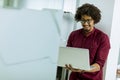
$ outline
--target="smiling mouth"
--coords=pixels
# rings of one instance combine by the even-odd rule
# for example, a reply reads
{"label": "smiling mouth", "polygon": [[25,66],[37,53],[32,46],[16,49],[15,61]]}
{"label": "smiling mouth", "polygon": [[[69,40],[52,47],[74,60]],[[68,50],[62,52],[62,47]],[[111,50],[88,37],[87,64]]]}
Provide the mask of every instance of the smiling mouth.
{"label": "smiling mouth", "polygon": [[85,32],[89,32],[90,30],[89,31],[90,27],[91,26],[84,26],[83,29]]}
{"label": "smiling mouth", "polygon": [[83,28],[86,29],[90,28],[90,26],[86,25],[88,26],[84,26]]}

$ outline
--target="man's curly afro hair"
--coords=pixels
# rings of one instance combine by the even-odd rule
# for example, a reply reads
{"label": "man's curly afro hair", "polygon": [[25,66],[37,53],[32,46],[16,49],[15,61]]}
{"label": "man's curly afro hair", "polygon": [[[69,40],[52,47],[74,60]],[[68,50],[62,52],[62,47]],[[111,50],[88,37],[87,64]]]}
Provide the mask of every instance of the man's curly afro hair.
{"label": "man's curly afro hair", "polygon": [[80,8],[79,6],[78,8],[75,15],[75,20],[78,21],[76,22],[81,21],[81,16],[86,15],[91,16],[94,21],[95,24],[99,22],[101,18],[101,13],[100,15],[101,12],[97,7],[92,4],[85,3],[87,4],[83,4]]}

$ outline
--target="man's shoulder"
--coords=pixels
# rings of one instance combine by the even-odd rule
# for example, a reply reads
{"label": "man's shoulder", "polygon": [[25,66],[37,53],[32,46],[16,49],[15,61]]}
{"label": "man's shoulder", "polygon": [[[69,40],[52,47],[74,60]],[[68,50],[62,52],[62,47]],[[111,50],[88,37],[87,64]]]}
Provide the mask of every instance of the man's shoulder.
{"label": "man's shoulder", "polygon": [[79,33],[80,33],[82,29],[78,29],[71,32],[74,34]]}
{"label": "man's shoulder", "polygon": [[72,31],[70,34],[70,36],[77,36],[81,34],[81,29],[79,29]]}
{"label": "man's shoulder", "polygon": [[108,35],[106,33],[99,29],[95,28],[95,32],[96,34],[99,38],[102,37],[108,37]]}
{"label": "man's shoulder", "polygon": [[97,33],[103,35],[108,35],[106,33],[99,29],[95,28],[95,33]]}

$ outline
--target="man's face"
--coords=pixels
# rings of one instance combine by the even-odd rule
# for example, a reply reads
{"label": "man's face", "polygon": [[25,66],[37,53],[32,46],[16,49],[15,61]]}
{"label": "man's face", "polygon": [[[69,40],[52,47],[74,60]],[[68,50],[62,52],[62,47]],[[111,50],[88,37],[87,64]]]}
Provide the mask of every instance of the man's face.
{"label": "man's face", "polygon": [[84,15],[81,17],[81,23],[83,27],[83,29],[87,32],[91,32],[93,30],[94,26],[94,20],[90,17],[92,16]]}

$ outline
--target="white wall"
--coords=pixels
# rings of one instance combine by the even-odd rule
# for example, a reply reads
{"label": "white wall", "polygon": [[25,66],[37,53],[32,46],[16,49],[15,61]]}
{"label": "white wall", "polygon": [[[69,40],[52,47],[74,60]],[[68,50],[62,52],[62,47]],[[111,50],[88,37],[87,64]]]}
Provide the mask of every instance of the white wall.
{"label": "white wall", "polygon": [[113,14],[113,19],[112,23],[111,36],[110,35],[111,41],[111,50],[108,58],[106,70],[106,75],[105,80],[115,80],[116,76],[115,75],[117,68],[118,58],[119,54],[120,40],[119,33],[120,35],[120,23],[119,25],[120,21],[120,14],[119,16],[120,12],[119,9],[120,11],[120,0],[115,0],[115,4]]}
{"label": "white wall", "polygon": [[[13,66],[12,67],[10,66],[9,68],[8,66],[4,66],[2,61],[0,60],[0,65],[1,65],[1,68],[0,69],[2,69],[2,72],[0,73],[1,74],[1,77],[0,77],[2,80],[8,80],[9,79],[9,80],[19,80],[19,79],[26,79],[26,80],[38,80],[39,79],[39,80],[42,80],[43,79],[43,80],[54,80],[56,76],[56,68],[57,68],[57,57],[59,57],[57,56],[58,54],[55,53],[55,55],[52,55],[54,53],[49,51],[51,53],[49,55],[54,58],[53,59],[52,58],[46,57],[41,59],[41,61],[38,62],[32,62],[33,63],[27,64],[27,65],[22,65],[21,67],[20,65],[17,66],[17,65],[14,67]],[[28,8],[28,9],[36,9],[36,10],[32,10],[33,12],[42,9],[42,8],[50,8],[50,9],[62,9],[63,6],[62,5],[63,4],[63,0],[22,0],[20,1],[20,5],[19,6],[20,6],[20,8],[22,8],[24,11],[25,9],[23,9],[23,8]],[[42,28],[46,28],[46,30],[45,31],[48,30],[47,32],[51,31],[52,30],[56,29],[56,27],[53,26],[50,26],[50,24],[51,22],[50,23],[47,20],[49,20],[49,19],[47,19],[47,18],[49,18],[49,17],[47,17],[47,16],[49,16],[49,14],[46,14],[47,16],[45,16],[43,15],[42,17],[44,17],[44,18],[40,18],[40,17],[38,17],[34,20],[34,19],[30,19],[30,17],[27,17],[28,15],[25,16],[25,17],[20,17],[20,16],[18,16],[14,18],[11,16],[12,17],[12,22],[14,22],[13,19],[15,19],[15,21],[17,21],[16,23],[18,22],[20,22],[20,23],[23,22],[25,20],[25,23],[26,21],[29,22],[30,20],[33,20],[32,22],[37,22],[40,23],[41,22],[41,24],[45,24],[45,23],[48,23],[46,25],[49,25],[49,27],[47,28],[47,27],[45,27],[45,25],[44,26],[41,26],[42,27],[41,30],[42,30]],[[50,50],[54,49],[55,51],[59,49],[52,48],[54,45],[58,45],[56,48],[58,48],[59,47],[59,40],[55,40],[54,38],[56,38],[56,37],[54,37],[54,35],[57,35],[57,39],[59,39],[58,32],[55,31],[52,31],[54,34],[53,33],[51,37],[54,37],[54,38],[49,38],[49,39],[54,39],[55,41],[53,41],[53,43],[51,43],[51,41],[49,40],[49,42],[47,41],[48,43],[53,44],[52,46],[47,46],[50,47],[51,49],[49,49]],[[60,17],[62,17],[62,15],[60,15],[58,16],[58,15],[56,15],[58,17],[59,21],[58,22],[58,24],[61,23],[61,20]],[[18,21],[18,17],[20,17],[21,19],[23,19],[22,21]],[[45,45],[40,45],[45,48],[45,49],[43,49],[43,51],[46,51],[46,50],[45,50],[46,49],[46,47],[44,47]],[[31,15],[31,17],[36,18],[34,16],[32,16],[33,13],[31,14],[31,13],[27,13]],[[1,18],[2,21],[4,22],[6,22],[6,21],[3,21],[3,19],[6,20],[5,18]],[[22,18],[26,18],[27,17],[27,19],[30,19],[30,20],[26,20]],[[36,16],[39,15],[40,16],[41,14],[38,13],[37,15],[34,15]],[[25,27],[28,27],[28,26],[25,26],[25,27],[24,26],[22,26],[19,28],[24,27],[25,28]],[[40,21],[39,18],[42,19],[43,22]],[[21,11],[21,9],[19,10],[16,9],[16,11]],[[52,18],[54,17],[52,16],[52,18],[50,18],[50,19],[52,19],[52,20],[49,21],[52,21],[53,19]],[[11,23],[9,20],[7,20],[8,22],[7,23],[9,23],[9,22]],[[42,35],[46,35],[48,36],[46,33]],[[30,24],[28,23],[30,25],[32,26],[31,24],[33,23],[30,23]],[[40,42],[42,42],[42,40],[39,40]],[[34,27],[40,26],[36,24],[37,26]],[[56,41],[58,42],[58,43],[56,44]],[[10,54],[10,56],[9,57],[13,55]],[[25,75],[21,73],[25,73]],[[38,56],[41,57],[42,55]],[[11,11],[11,12],[14,12],[14,11]],[[44,20],[44,19],[47,19],[47,20]],[[22,25],[25,25],[25,24],[22,24]],[[54,27],[54,28],[51,28],[51,27]],[[44,37],[44,38],[42,38],[42,39],[46,38]],[[22,56],[22,57],[25,57],[25,56]],[[8,75],[7,72],[9,72]],[[12,10],[12,8],[10,10]],[[47,18],[45,18],[45,17],[47,17]],[[43,23],[43,22],[45,22],[45,23]],[[13,25],[12,27],[14,27]],[[7,30],[9,30],[8,28]],[[23,28],[22,30],[24,30]],[[3,30],[1,32],[5,30]],[[40,31],[41,33],[42,31]],[[47,49],[47,51],[49,50]],[[19,56],[19,58],[21,57]],[[15,59],[14,61],[16,61]],[[23,69],[23,67],[25,68]],[[44,72],[42,72],[43,70]],[[11,19],[11,18],[8,18]],[[37,21],[34,21],[37,20]],[[44,21],[47,21],[47,22]],[[54,23],[57,24],[57,23]],[[18,25],[18,24],[15,24]],[[4,27],[4,26],[1,26]],[[7,77],[4,77],[7,76]],[[14,78],[14,79],[11,79]],[[9,9],[8,10],[9,11]],[[3,35],[1,34],[1,35]],[[49,34],[49,35],[51,35]],[[47,43],[46,43],[48,45]],[[2,57],[0,56],[0,57]],[[52,63],[51,62],[52,61]],[[29,67],[28,66],[29,65]],[[48,71],[49,70],[49,72]],[[7,71],[5,72],[5,71]],[[31,72],[29,73],[29,72]],[[49,72],[51,72],[49,73]],[[2,73],[4,73],[2,74]],[[12,73],[14,73],[12,74]],[[20,13],[19,13],[20,14]],[[52,13],[51,13],[52,14]],[[58,13],[59,14],[59,13]],[[16,14],[17,15],[17,14]],[[24,14],[23,14],[24,15]],[[14,15],[15,16],[15,15]],[[7,17],[7,16],[6,17]],[[16,19],[17,19],[17,20]],[[40,22],[39,21],[40,21]],[[56,22],[56,21],[55,22]],[[13,23],[14,24],[14,23]],[[27,24],[27,23],[26,23]],[[9,25],[10,26],[10,25]],[[30,27],[30,26],[29,26]],[[40,28],[40,27],[39,27]],[[26,29],[27,29],[27,28]],[[50,29],[49,29],[50,28]],[[39,29],[38,29],[39,30]],[[15,30],[16,31],[16,30]],[[27,30],[28,31],[28,30]],[[44,30],[43,30],[44,31]],[[19,32],[19,31],[18,31]],[[39,31],[38,31],[39,32]],[[19,36],[18,36],[19,37]],[[2,39],[3,40],[3,39]],[[9,39],[8,39],[9,40]],[[44,41],[44,40],[43,40]],[[29,42],[29,41],[28,41]],[[3,50],[3,49],[2,49]],[[17,50],[18,51],[18,50]],[[40,50],[41,51],[41,50]],[[58,51],[57,51],[58,52]],[[15,58],[15,57],[14,57]],[[7,69],[7,70],[6,70]],[[44,70],[45,70],[45,71]],[[20,75],[19,75],[20,74]]]}
{"label": "white wall", "polygon": [[63,0],[21,0],[21,5],[20,3],[21,8],[25,8],[34,9],[38,9],[39,10],[43,8],[57,9],[63,9]]}
{"label": "white wall", "polygon": [[0,43],[0,80],[55,80],[56,76],[56,72],[58,56],[59,42],[59,37],[57,27],[59,26],[54,22],[56,22],[51,14],[56,14],[54,15],[55,19],[57,17],[59,18],[58,23],[58,24],[61,23],[62,19],[60,19],[62,16],[62,12],[60,11],[55,11],[39,10],[41,11],[35,10],[30,10],[24,9],[20,10],[12,9],[0,9],[0,25],[1,23],[0,32],[0,38],[1,36]]}
{"label": "white wall", "polygon": [[[63,10],[69,12],[73,13],[74,15],[76,11],[76,4],[77,0],[64,0]],[[72,6],[71,7],[71,5],[72,5]]]}

